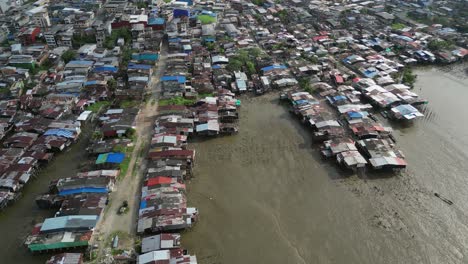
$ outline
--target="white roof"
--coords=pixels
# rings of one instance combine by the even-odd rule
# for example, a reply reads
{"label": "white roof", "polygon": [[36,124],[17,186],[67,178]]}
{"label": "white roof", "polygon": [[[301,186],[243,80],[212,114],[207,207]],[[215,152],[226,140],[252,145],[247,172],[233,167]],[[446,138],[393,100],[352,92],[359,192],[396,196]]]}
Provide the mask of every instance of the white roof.
{"label": "white roof", "polygon": [[79,121],[86,121],[89,117],[92,112],[93,111],[84,111],[84,113],[83,111],[77,119]]}
{"label": "white roof", "polygon": [[138,264],[141,264],[150,263],[154,261],[163,260],[170,260],[170,251],[168,250],[159,250],[157,251],[152,251],[145,254],[140,255],[138,258]]}

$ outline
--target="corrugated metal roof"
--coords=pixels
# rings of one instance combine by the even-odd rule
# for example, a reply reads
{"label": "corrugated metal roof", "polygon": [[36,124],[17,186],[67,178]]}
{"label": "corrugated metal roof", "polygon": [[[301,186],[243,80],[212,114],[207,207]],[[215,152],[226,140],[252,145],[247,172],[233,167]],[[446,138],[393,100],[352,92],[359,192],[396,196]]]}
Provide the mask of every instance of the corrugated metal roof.
{"label": "corrugated metal roof", "polygon": [[71,216],[66,216],[51,218],[47,218],[42,225],[40,231],[43,232],[63,231],[64,230],[89,229],[93,228],[96,224],[98,219],[98,215],[69,215]]}

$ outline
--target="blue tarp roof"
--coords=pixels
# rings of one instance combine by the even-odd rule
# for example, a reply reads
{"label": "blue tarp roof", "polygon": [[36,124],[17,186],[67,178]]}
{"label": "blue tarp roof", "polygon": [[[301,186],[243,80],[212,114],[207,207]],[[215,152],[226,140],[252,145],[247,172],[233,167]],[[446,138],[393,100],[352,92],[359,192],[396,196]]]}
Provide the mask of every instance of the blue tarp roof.
{"label": "blue tarp roof", "polygon": [[147,206],[147,201],[144,200],[140,202],[140,209],[145,209]]}
{"label": "blue tarp roof", "polygon": [[135,64],[132,63],[128,64],[128,69],[139,69],[148,70],[152,68],[152,66],[151,65],[139,64]]}
{"label": "blue tarp roof", "polygon": [[361,112],[352,111],[345,113],[349,116],[347,117],[354,118],[361,118],[366,115],[367,112]]}
{"label": "blue tarp roof", "polygon": [[337,95],[339,96],[335,96],[332,98],[336,101],[342,100],[346,100],[347,98],[346,97],[342,95]]}
{"label": "blue tarp roof", "polygon": [[270,65],[272,66],[268,66],[261,69],[263,71],[268,71],[276,69],[286,69],[287,67],[283,65]]}
{"label": "blue tarp roof", "polygon": [[60,192],[59,193],[60,196],[73,195],[73,194],[86,193],[107,193],[109,189],[101,187],[100,188],[94,187],[86,187],[84,188],[72,189],[64,190]]}
{"label": "blue tarp roof", "polygon": [[123,153],[109,153],[107,158],[107,162],[112,163],[118,163],[118,164],[122,163],[125,158],[125,154]]}
{"label": "blue tarp roof", "polygon": [[377,75],[378,72],[376,71],[367,70],[362,73],[368,78],[372,78],[376,75]]}
{"label": "blue tarp roof", "polygon": [[60,129],[49,129],[43,134],[46,136],[56,136],[68,138],[74,138],[73,132],[69,131],[70,130]]}
{"label": "blue tarp roof", "polygon": [[179,83],[185,83],[186,81],[186,77],[184,76],[163,76],[162,78],[161,76],[161,81],[177,81]]}

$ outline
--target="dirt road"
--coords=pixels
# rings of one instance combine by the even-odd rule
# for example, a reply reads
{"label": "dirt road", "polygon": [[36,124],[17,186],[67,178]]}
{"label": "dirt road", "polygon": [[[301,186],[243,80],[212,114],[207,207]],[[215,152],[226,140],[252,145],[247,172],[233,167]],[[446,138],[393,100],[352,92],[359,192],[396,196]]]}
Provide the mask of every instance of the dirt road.
{"label": "dirt road", "polygon": [[[151,95],[149,100],[143,105],[136,119],[136,133],[137,135],[135,145],[126,175],[120,181],[116,183],[116,188],[110,195],[110,202],[103,216],[97,226],[95,239],[100,241],[93,241],[92,244],[98,245],[98,250],[96,260],[99,263],[105,263],[109,256],[108,244],[114,234],[118,233],[127,235],[125,240],[121,240],[122,247],[127,248],[132,248],[136,232],[137,216],[139,205],[140,190],[146,166],[146,162],[145,155],[148,150],[153,132],[154,123],[157,113],[157,109],[158,105],[157,100],[160,89],[159,79],[164,73],[166,66],[167,43],[161,47],[161,55],[147,91]],[[117,211],[124,201],[128,201],[129,209],[125,214],[118,215]]]}

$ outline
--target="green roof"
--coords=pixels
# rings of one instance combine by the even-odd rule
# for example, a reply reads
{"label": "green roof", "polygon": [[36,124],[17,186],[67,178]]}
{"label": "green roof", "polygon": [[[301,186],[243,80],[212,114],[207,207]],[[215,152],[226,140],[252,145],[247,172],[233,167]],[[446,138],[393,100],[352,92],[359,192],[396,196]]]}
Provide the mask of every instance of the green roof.
{"label": "green roof", "polygon": [[89,246],[88,245],[88,241],[77,241],[75,242],[60,242],[49,244],[31,244],[28,246],[29,250],[33,252],[49,250],[60,249],[75,247]]}
{"label": "green roof", "polygon": [[104,153],[106,154],[100,154],[97,159],[96,162],[96,164],[101,164],[106,162],[108,157],[108,153]]}

